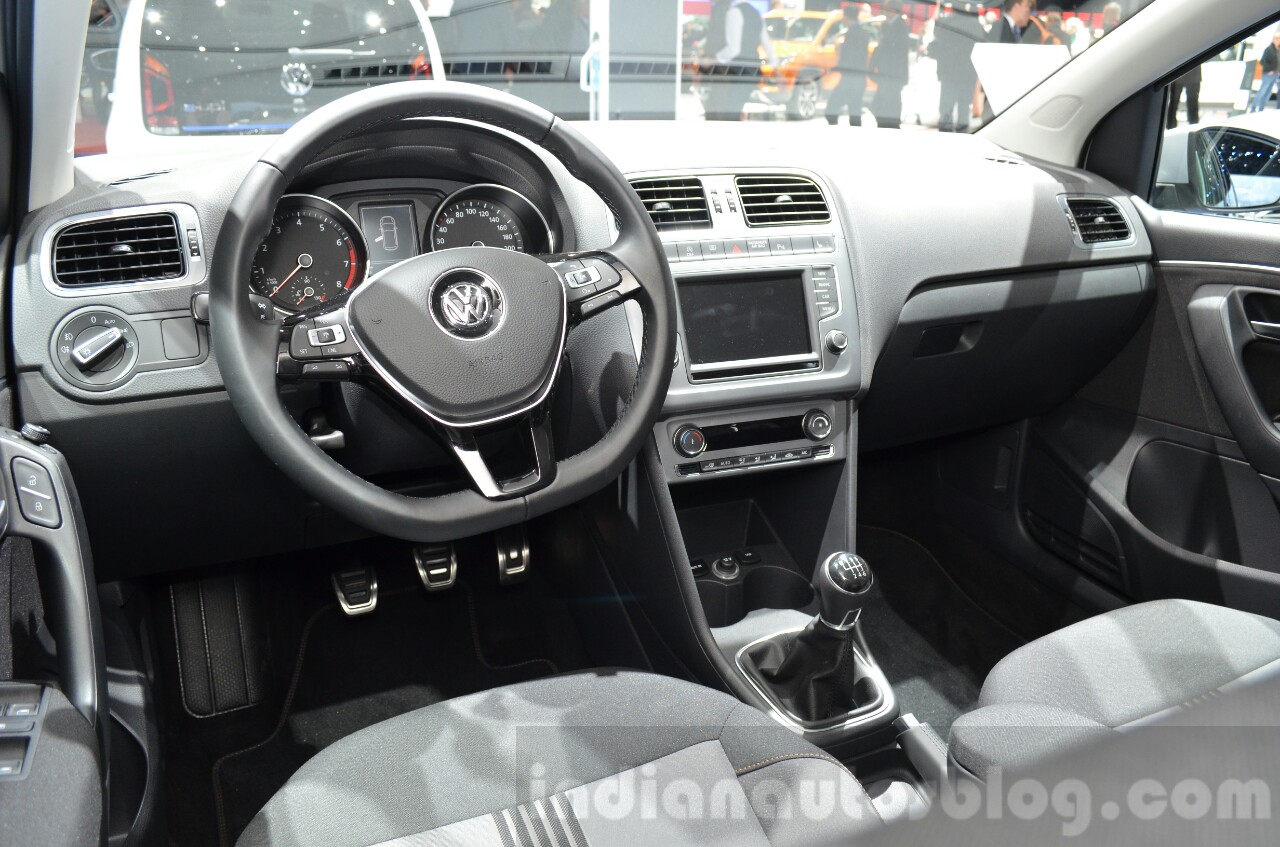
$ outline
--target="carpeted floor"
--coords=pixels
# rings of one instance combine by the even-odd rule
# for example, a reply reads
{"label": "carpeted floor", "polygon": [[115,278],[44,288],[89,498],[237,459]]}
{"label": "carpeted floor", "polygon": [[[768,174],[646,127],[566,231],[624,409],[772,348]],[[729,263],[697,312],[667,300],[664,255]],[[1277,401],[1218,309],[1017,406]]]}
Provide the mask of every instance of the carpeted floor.
{"label": "carpeted floor", "polygon": [[[506,588],[462,581],[451,591],[428,595],[417,583],[386,579],[375,613],[353,618],[345,616],[325,591],[304,599],[268,592],[266,601],[274,618],[272,695],[256,706],[205,719],[186,714],[171,690],[165,732],[167,741],[166,784],[170,834],[175,844],[231,846],[258,810],[305,761],[338,739],[384,719],[454,697],[582,667],[581,643],[567,614],[537,581]],[[327,574],[312,572],[307,581],[327,581]]]}
{"label": "carpeted floor", "polygon": [[983,680],[995,663],[1023,643],[1019,637],[987,613],[960,590],[926,548],[909,537],[890,530],[858,526],[858,549],[874,570],[876,581],[862,614],[862,628],[873,653],[893,687],[904,713],[911,712],[921,721],[931,724],[945,740],[955,718],[975,707]]}

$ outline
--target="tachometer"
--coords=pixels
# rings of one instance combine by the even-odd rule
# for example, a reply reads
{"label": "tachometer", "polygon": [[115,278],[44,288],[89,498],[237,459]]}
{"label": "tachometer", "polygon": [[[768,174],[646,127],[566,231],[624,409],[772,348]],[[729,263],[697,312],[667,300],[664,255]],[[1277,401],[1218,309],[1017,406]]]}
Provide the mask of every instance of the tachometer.
{"label": "tachometer", "polygon": [[434,214],[429,240],[432,251],[459,247],[485,246],[535,254],[550,252],[553,238],[544,217],[530,201],[519,193],[500,185],[483,184],[466,187],[446,198]]}
{"label": "tachometer", "polygon": [[252,269],[251,287],[278,306],[289,311],[299,311],[343,299],[364,280],[367,266],[367,250],[359,229],[346,212],[331,202],[315,196],[294,194],[283,196],[277,206],[270,231],[260,246]]}

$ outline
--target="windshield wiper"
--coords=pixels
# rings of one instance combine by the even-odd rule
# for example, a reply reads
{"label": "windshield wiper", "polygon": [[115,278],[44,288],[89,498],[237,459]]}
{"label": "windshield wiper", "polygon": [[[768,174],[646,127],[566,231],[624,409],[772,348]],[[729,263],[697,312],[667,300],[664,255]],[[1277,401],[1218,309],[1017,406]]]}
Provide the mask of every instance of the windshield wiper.
{"label": "windshield wiper", "polygon": [[373,50],[358,51],[347,48],[305,48],[289,47],[288,52],[291,57],[309,57],[313,58],[326,57],[344,57],[373,56],[377,55],[377,51]]}

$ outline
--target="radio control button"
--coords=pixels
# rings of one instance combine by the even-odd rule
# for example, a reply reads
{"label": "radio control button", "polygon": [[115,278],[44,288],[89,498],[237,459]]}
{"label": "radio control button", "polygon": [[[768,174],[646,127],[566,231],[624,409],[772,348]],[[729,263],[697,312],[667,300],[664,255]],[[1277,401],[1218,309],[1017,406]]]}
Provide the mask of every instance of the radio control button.
{"label": "radio control button", "polygon": [[830,330],[825,337],[825,346],[833,354],[840,355],[847,349],[849,341],[847,334],[839,330]]}
{"label": "radio control button", "polygon": [[835,315],[839,309],[833,304],[827,305],[819,305],[819,319],[823,319]]}

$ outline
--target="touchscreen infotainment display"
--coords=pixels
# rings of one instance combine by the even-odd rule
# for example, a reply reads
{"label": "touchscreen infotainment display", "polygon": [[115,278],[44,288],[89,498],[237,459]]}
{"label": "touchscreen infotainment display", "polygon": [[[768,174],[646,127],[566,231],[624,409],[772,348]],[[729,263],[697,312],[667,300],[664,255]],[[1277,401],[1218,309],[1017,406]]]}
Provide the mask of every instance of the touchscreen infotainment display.
{"label": "touchscreen infotainment display", "polygon": [[678,296],[686,336],[685,344],[692,364],[697,365],[809,354],[813,352],[803,276],[798,272],[782,275],[678,279]]}

